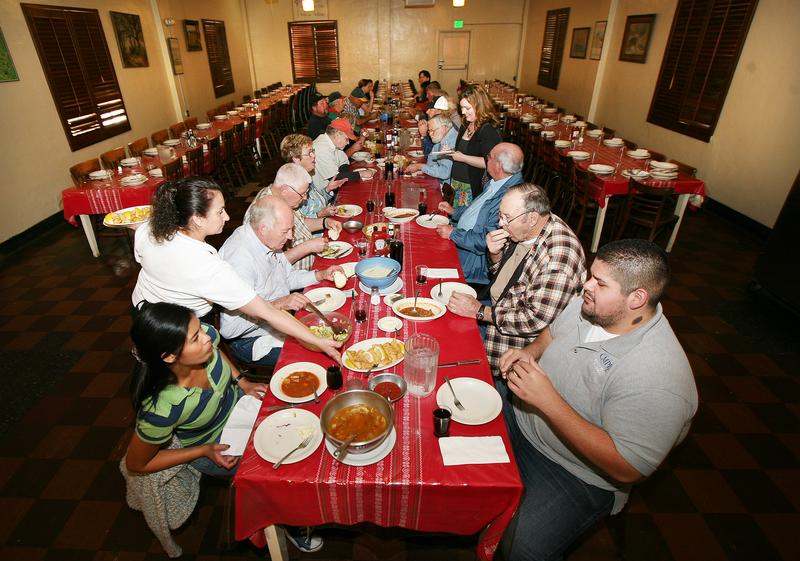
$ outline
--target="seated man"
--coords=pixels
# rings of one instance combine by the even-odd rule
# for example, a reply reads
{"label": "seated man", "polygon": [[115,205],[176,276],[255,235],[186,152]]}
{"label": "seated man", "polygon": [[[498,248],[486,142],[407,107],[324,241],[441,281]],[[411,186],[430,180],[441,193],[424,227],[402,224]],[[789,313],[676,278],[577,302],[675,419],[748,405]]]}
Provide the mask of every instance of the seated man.
{"label": "seated man", "polygon": [[485,185],[482,193],[467,206],[455,209],[446,202],[439,203],[439,210],[447,213],[456,224],[437,226],[437,232],[440,237],[451,240],[456,245],[466,281],[477,289],[489,284],[486,235],[497,228],[500,202],[508,188],[523,183],[522,170],[524,155],[519,147],[510,143],[500,143],[491,150],[487,162],[487,169],[489,180]]}
{"label": "seated man", "polygon": [[308,120],[307,127],[308,136],[312,139],[314,139],[325,131],[330,122],[328,115],[328,98],[316,92],[311,100],[311,113]]}
{"label": "seated man", "polygon": [[[245,222],[233,232],[218,253],[259,296],[280,310],[295,311],[303,308],[309,301],[303,294],[292,292],[323,280],[333,280],[334,271],[341,271],[341,267],[335,266],[316,271],[294,270],[283,252],[284,246],[291,240],[294,221],[292,209],[281,199],[261,191],[248,209]],[[228,339],[232,354],[243,362],[265,366],[274,366],[277,360],[285,338],[283,334],[262,323],[256,323],[248,316],[238,311],[226,311],[221,314],[220,329],[222,336]]]}
{"label": "seated man", "polygon": [[466,294],[454,293],[448,303],[448,309],[459,315],[476,318],[480,326],[485,328],[485,341],[489,362],[496,375],[501,355],[510,348],[521,348],[532,342],[543,329],[547,327],[581,289],[586,275],[584,254],[580,242],[570,228],[558,217],[551,213],[547,196],[541,188],[529,182],[508,188],[500,203],[499,220],[500,229],[487,234],[487,251],[490,264],[490,306]]}
{"label": "seated man", "polygon": [[313,177],[316,172],[316,157],[311,138],[305,135],[293,133],[283,138],[280,144],[280,150],[281,156],[286,163],[292,162],[301,165],[312,177],[312,184],[309,189],[307,201],[298,208],[303,216],[314,218],[321,218],[334,215],[336,207],[331,205],[334,198],[336,189],[346,182],[346,178],[327,182],[323,188],[318,188],[313,185]]}
{"label": "seated man", "polygon": [[[325,190],[330,182],[334,180],[345,179],[352,181],[360,181],[360,176],[349,169],[349,157],[343,150],[350,140],[356,140],[351,124],[345,119],[335,119],[326,129],[325,133],[318,136],[313,142],[313,148],[316,160],[315,171],[313,178],[314,188],[320,190]],[[360,149],[363,144],[363,138],[359,138],[353,145]]]}
{"label": "seated man", "polygon": [[[441,116],[436,116],[428,121],[427,132],[430,137],[433,144],[430,152],[436,152],[441,151],[446,147],[454,148],[457,140],[458,130],[454,128],[452,123],[447,117]],[[406,171],[410,173],[421,171],[430,176],[439,179],[440,183],[449,180],[453,163],[452,159],[438,154],[431,155],[429,152],[426,163],[412,163],[407,166]]]}
{"label": "seated man", "polygon": [[602,516],[621,511],[632,485],[653,473],[668,454],[686,435],[699,402],[690,364],[659,303],[668,282],[669,270],[665,252],[647,240],[618,240],[600,248],[591,268],[592,277],[586,282],[582,298],[576,298],[528,347],[506,351],[499,364],[513,398],[503,406],[511,440],[526,492],[501,546],[508,561],[536,559],[559,559],[570,545]]}

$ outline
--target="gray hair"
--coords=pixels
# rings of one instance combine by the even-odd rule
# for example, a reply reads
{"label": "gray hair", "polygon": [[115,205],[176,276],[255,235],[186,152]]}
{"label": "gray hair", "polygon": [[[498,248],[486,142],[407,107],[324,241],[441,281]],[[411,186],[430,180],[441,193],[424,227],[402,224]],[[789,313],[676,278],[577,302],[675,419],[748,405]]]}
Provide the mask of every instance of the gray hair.
{"label": "gray hair", "polygon": [[523,204],[523,210],[526,212],[534,212],[543,216],[549,215],[551,210],[549,200],[545,191],[540,187],[532,183],[523,183],[508,188],[505,196],[515,193],[521,196]]}
{"label": "gray hair", "polygon": [[439,114],[429,119],[429,128],[435,128],[437,129],[443,126],[447,126],[448,128],[452,128],[453,124],[450,118],[442,114]]}
{"label": "gray hair", "polygon": [[270,195],[272,186],[270,185],[262,188],[255,196],[245,212],[243,219],[243,223],[249,224],[252,226],[259,224],[261,220],[254,218],[253,213],[258,211],[253,210],[257,207],[258,201]]}
{"label": "gray hair", "polygon": [[512,176],[522,170],[523,165],[524,155],[520,150],[515,150],[508,147],[499,147],[496,158],[501,167],[504,172]]}
{"label": "gray hair", "polygon": [[297,190],[308,186],[312,179],[309,173],[299,164],[291,162],[283,165],[279,168],[276,174],[275,179],[273,184],[278,186],[283,185],[288,185]]}
{"label": "gray hair", "polygon": [[263,226],[267,229],[274,228],[282,211],[287,212],[291,212],[291,210],[283,200],[276,196],[269,193],[269,188],[263,188],[256,196],[245,214],[244,222],[250,225],[254,230],[259,226]]}

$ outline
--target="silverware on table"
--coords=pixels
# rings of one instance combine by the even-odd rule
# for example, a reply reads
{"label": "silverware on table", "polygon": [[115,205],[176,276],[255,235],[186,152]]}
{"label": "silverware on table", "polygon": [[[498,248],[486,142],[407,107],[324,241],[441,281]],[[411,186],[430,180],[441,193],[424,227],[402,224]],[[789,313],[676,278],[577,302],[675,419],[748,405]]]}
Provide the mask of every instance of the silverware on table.
{"label": "silverware on table", "polygon": [[354,441],[358,434],[353,434],[347,439],[335,450],[333,455],[340,461],[344,461],[343,460],[347,454],[347,449],[350,444]]}
{"label": "silverware on table", "polygon": [[267,406],[266,409],[267,412],[273,412],[281,410],[295,407],[295,404],[280,404],[282,405],[277,405]]}
{"label": "silverware on table", "polygon": [[478,364],[481,362],[480,359],[471,359],[469,360],[457,361],[439,364],[438,367],[441,368],[453,367],[460,366]]}
{"label": "silverware on table", "polygon": [[310,442],[313,436],[313,433],[304,439],[301,443],[285,455],[275,463],[273,464],[273,468],[276,469],[281,466],[284,461],[292,454],[297,451],[306,447]]}
{"label": "silverware on table", "polygon": [[317,391],[315,387],[313,390],[314,397],[314,401],[315,403],[319,403],[320,399]]}
{"label": "silverware on table", "polygon": [[459,410],[463,411],[466,409],[457,397],[450,381],[448,377],[444,375],[444,378],[453,396],[454,400],[454,404]]}

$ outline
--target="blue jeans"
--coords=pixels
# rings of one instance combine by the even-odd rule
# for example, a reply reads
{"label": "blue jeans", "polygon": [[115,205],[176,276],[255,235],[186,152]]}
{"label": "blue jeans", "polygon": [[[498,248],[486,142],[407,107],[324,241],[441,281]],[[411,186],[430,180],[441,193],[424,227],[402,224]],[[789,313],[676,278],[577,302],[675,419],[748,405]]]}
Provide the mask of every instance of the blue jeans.
{"label": "blue jeans", "polygon": [[258,337],[245,338],[231,339],[228,343],[231,352],[236,359],[244,363],[262,366],[272,367],[276,364],[281,351],[281,347],[275,347],[266,355],[257,361],[253,361],[252,356],[252,349],[254,344]]}
{"label": "blue jeans", "polygon": [[506,531],[500,546],[505,561],[559,561],[573,542],[600,519],[610,513],[614,503],[614,493],[585,483],[535,449],[522,433],[517,424],[509,398],[511,394],[503,380],[499,378],[495,384],[503,397],[503,411],[508,426],[511,442],[525,489],[522,501],[514,518]]}
{"label": "blue jeans", "polygon": [[[219,466],[207,457],[203,456],[192,461],[190,465],[199,471],[203,474],[215,477],[224,478],[231,478],[235,474],[238,467],[238,462],[232,469],[226,469]],[[215,443],[219,443],[220,436],[216,438]]]}

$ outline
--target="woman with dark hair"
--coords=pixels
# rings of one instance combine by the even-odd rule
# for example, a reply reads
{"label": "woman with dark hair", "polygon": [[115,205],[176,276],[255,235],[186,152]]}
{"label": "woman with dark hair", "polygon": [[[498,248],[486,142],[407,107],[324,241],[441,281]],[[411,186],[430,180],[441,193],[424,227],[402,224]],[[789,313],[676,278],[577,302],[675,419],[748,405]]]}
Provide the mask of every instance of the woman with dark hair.
{"label": "woman with dark hair", "polygon": [[[360,107],[367,102],[371,102],[373,98],[373,88],[374,84],[371,79],[361,79],[350,94],[350,101]],[[371,110],[371,103],[370,108]]]}
{"label": "woman with dark hair", "polygon": [[420,85],[419,93],[415,101],[418,103],[427,102],[427,87],[431,80],[431,75],[429,71],[425,70],[421,70],[418,75],[419,87]]}
{"label": "woman with dark hair", "polygon": [[142,266],[132,296],[133,305],[137,306],[142,302],[169,302],[187,307],[207,323],[214,303],[230,310],[240,310],[250,316],[264,321],[275,329],[305,342],[311,343],[336,360],[341,359],[337,348],[340,344],[316,336],[286,311],[279,310],[258,296],[218,254],[216,249],[204,241],[207,236],[219,234],[229,218],[225,210],[225,202],[219,186],[211,180],[194,177],[163,183],[154,195],[152,217],[135,231],[134,257]]}
{"label": "woman with dark hair", "polygon": [[498,119],[490,99],[482,89],[470,85],[461,94],[459,103],[464,118],[458,134],[456,149],[452,154],[453,164],[450,185],[455,191],[454,207],[466,206],[482,192],[482,181],[486,168],[486,160],[493,147],[502,141],[497,125]]}

